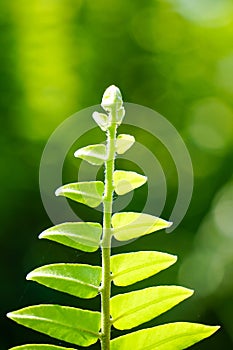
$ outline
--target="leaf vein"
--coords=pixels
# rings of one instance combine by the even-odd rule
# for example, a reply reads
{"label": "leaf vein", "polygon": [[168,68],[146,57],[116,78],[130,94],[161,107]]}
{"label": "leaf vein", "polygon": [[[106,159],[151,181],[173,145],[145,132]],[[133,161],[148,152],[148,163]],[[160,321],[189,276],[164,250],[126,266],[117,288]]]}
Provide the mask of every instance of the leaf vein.
{"label": "leaf vein", "polygon": [[[124,313],[123,313],[117,317],[118,318],[113,319],[112,323],[116,322],[116,321],[129,315],[133,313],[142,310],[140,309],[144,309],[150,307],[152,303],[156,303],[156,305],[163,303],[167,298],[168,297],[161,297],[160,300],[159,300],[155,298],[148,302],[136,307],[132,308],[128,311]],[[170,302],[173,299],[177,297],[177,293],[170,296],[169,297]]]}
{"label": "leaf vein", "polygon": [[50,278],[51,277],[55,279],[60,279],[75,282],[78,284],[81,284],[98,290],[99,287],[96,286],[90,283],[88,283],[84,281],[70,277],[59,275],[55,275],[47,273],[48,274],[37,273],[37,272],[33,274],[33,277],[46,277]]}
{"label": "leaf vein", "polygon": [[78,327],[76,327],[66,324],[56,321],[48,319],[43,317],[27,315],[16,315],[18,316],[14,316],[14,318],[33,319],[31,320],[38,321],[36,320],[40,321],[54,324],[60,326],[64,327],[77,331],[77,330],[81,332],[88,333],[97,337],[97,338],[99,337],[99,333],[94,332],[89,330]]}

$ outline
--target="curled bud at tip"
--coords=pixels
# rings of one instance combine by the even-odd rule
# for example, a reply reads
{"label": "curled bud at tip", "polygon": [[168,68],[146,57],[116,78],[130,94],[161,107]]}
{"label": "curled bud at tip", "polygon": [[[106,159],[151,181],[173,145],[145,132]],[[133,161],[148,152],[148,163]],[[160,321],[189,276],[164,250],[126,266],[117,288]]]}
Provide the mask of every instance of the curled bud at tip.
{"label": "curled bud at tip", "polygon": [[122,100],[122,96],[120,91],[119,88],[114,85],[110,85],[105,91],[103,96],[101,105],[103,109],[107,110],[105,111],[111,111],[113,107],[117,109],[115,110],[119,110],[122,106],[123,102]]}

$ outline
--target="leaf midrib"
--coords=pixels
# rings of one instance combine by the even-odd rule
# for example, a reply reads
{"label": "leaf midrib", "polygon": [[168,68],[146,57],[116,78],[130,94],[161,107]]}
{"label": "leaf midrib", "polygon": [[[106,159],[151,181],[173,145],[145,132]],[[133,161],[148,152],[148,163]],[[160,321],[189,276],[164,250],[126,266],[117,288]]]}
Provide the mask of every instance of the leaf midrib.
{"label": "leaf midrib", "polygon": [[57,279],[65,280],[75,282],[75,283],[87,286],[96,290],[98,290],[99,287],[90,283],[88,283],[84,281],[74,278],[60,275],[53,275],[50,273],[44,274],[36,272],[33,275],[32,273],[32,277],[46,277],[50,278]]}
{"label": "leaf midrib", "polygon": [[[176,335],[168,337],[165,341],[164,339],[158,342],[148,346],[138,349],[139,350],[150,350],[157,349],[158,346],[163,345],[167,343],[172,341],[178,337]],[[179,334],[179,338],[185,338],[198,334],[205,334],[208,332],[204,331],[202,332],[200,331],[196,332],[194,332],[190,334],[191,333],[187,334],[183,333]],[[156,347],[156,348],[153,347],[157,346]],[[167,340],[168,338],[168,342]]]}
{"label": "leaf midrib", "polygon": [[[177,338],[178,338],[177,335],[174,335],[153,344],[149,345],[145,347],[145,346],[138,348],[135,349],[138,350],[159,350],[158,347],[159,346],[163,345],[172,341]],[[187,334],[183,333],[179,334],[179,338],[185,338],[198,334],[207,334],[208,337],[208,332],[204,331],[197,331],[199,332],[194,332]],[[116,339],[116,343],[118,338],[114,338],[113,341]],[[205,338],[201,338],[200,340],[204,339]],[[125,337],[127,336],[123,336],[121,337]],[[133,333],[129,334],[132,335]],[[119,339],[121,338],[120,336]],[[139,332],[141,332],[140,330]]]}
{"label": "leaf midrib", "polygon": [[34,321],[39,320],[45,322],[54,324],[71,329],[77,331],[87,333],[96,336],[97,338],[99,337],[99,333],[96,333],[86,329],[74,327],[60,322],[49,319],[42,317],[27,315],[13,315],[14,319],[20,318],[25,319],[33,319]]}
{"label": "leaf midrib", "polygon": [[[164,302],[167,298],[162,296],[158,302],[158,299],[153,299],[146,303],[140,305],[142,306],[138,306],[131,309],[129,311],[122,314],[116,318],[112,320],[113,325],[117,320],[118,320],[127,316],[133,313],[141,310],[142,309],[146,308],[152,304],[157,303],[155,304],[160,304]],[[173,293],[169,299],[171,301],[178,296],[178,293]],[[156,315],[159,315],[166,311],[163,311]],[[178,304],[174,305],[175,306]],[[156,317],[155,315],[154,317]],[[188,295],[187,296],[188,298]]]}
{"label": "leaf midrib", "polygon": [[[151,263],[143,263],[139,265],[134,265],[134,267],[123,270],[122,271],[112,275],[112,279],[116,278],[117,277],[131,272],[137,269],[142,269],[146,267],[152,266],[156,264],[157,265],[159,265],[159,263],[157,262],[153,263],[149,262]],[[163,262],[163,261],[161,261],[160,265],[164,263]],[[167,260],[168,263],[171,260]]]}
{"label": "leaf midrib", "polygon": [[[93,239],[77,234],[69,233],[64,233],[61,231],[54,232],[50,231],[52,232],[48,232],[43,235],[49,236],[50,234],[50,236],[55,235],[59,236],[61,235],[67,237],[67,236],[69,237],[73,237],[78,238],[88,243],[89,242],[95,243],[98,247],[99,243],[100,242]],[[76,241],[75,243],[77,243]]]}
{"label": "leaf midrib", "polygon": [[[150,225],[144,224],[128,224],[120,226],[113,228],[113,233],[114,235],[119,234],[117,235],[122,235],[126,233],[130,233],[135,231],[135,228],[137,228],[135,235],[134,233],[134,237],[135,237],[139,235],[141,236],[142,235],[151,233],[167,227],[166,225],[165,227],[163,223],[158,224],[155,223]],[[138,232],[138,228],[140,229],[140,233],[136,233]],[[148,229],[145,229],[146,228]]]}
{"label": "leaf midrib", "polygon": [[64,192],[69,193],[77,194],[81,196],[86,202],[85,198],[98,200],[102,199],[102,198],[101,194],[97,193],[93,195],[89,193],[87,195],[87,192],[78,190],[76,189],[65,189]]}
{"label": "leaf midrib", "polygon": [[91,155],[88,151],[84,152],[83,152],[79,155],[77,155],[81,158],[82,157],[94,158],[105,161],[106,159],[106,154],[102,154],[97,152],[93,152]]}

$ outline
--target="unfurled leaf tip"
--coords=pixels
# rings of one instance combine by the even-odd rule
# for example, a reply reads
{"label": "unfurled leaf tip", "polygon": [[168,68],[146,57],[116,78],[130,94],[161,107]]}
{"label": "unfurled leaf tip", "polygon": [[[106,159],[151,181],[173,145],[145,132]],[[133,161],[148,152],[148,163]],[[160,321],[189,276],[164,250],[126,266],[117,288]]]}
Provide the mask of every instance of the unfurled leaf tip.
{"label": "unfurled leaf tip", "polygon": [[60,188],[56,189],[55,194],[55,196],[59,196],[62,192],[62,190],[63,189]]}
{"label": "unfurled leaf tip", "polygon": [[168,220],[167,224],[167,228],[171,227],[173,224],[173,222],[169,222]]}
{"label": "unfurled leaf tip", "polygon": [[33,276],[33,274],[34,273],[30,272],[26,275],[26,280],[32,280]]}
{"label": "unfurled leaf tip", "polygon": [[13,319],[13,313],[11,312],[7,313],[6,315],[9,319]]}

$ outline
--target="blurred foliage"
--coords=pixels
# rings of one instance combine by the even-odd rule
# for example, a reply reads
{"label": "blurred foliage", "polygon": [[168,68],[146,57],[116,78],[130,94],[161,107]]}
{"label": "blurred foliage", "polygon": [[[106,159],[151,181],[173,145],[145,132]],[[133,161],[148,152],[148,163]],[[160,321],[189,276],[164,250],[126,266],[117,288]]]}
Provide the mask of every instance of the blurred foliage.
{"label": "blurred foliage", "polygon": [[[195,179],[194,193],[190,208],[183,222],[170,236],[163,233],[142,238],[132,243],[129,249],[156,249],[178,254],[179,262],[169,270],[150,280],[151,285],[161,283],[180,283],[195,289],[196,293],[192,299],[149,324],[153,325],[170,320],[189,320],[222,325],[221,331],[205,343],[196,345],[192,349],[231,349],[233,345],[233,328],[232,324],[233,304],[233,215],[232,153],[233,139],[233,4],[231,0],[199,0],[191,1],[179,0],[149,1],[129,0],[65,0],[8,1],[0,0],[0,55],[1,169],[1,277],[1,348],[6,349],[11,346],[28,342],[48,342],[47,337],[15,325],[4,316],[6,312],[31,304],[55,302],[77,306],[77,300],[26,281],[25,274],[36,267],[49,262],[88,262],[90,256],[51,243],[38,241],[37,234],[51,224],[41,202],[38,181],[39,163],[42,152],[48,138],[55,128],[70,115],[88,106],[98,104],[105,88],[112,83],[121,88],[125,101],[144,105],[156,110],[167,118],[177,129],[184,139],[192,157]],[[176,194],[177,184],[175,168],[168,154],[150,135],[135,130],[136,138],[149,147],[159,160],[163,159],[168,186],[168,195],[163,217],[168,217]],[[77,161],[70,160],[68,155],[63,179],[75,179]],[[140,209],[141,202],[145,200],[145,191],[134,195],[134,209]],[[80,304],[88,308],[99,308],[99,301],[95,300]],[[76,142],[87,144],[94,138],[93,133]],[[99,264],[100,256],[94,253],[91,257],[92,263]],[[115,252],[128,250],[128,245],[114,249]],[[85,208],[79,207],[86,220]],[[118,333],[113,329],[113,337]]]}

